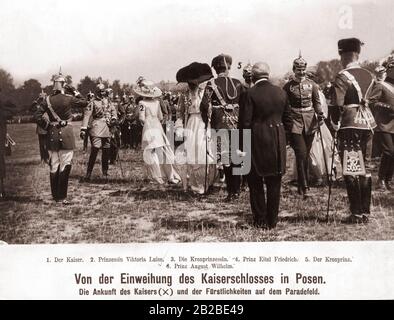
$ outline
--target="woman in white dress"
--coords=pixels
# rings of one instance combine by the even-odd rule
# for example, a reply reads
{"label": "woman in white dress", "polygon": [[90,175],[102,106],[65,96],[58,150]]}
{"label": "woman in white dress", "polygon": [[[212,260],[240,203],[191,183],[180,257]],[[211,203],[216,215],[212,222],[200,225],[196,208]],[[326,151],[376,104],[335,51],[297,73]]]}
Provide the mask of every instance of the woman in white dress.
{"label": "woman in white dress", "polygon": [[[175,127],[177,133],[182,132],[184,139],[184,143],[178,147],[175,153],[176,157],[176,162],[182,177],[183,186],[185,191],[190,187],[191,191],[198,194],[205,194],[213,183],[216,176],[216,160],[212,151],[213,147],[210,134],[211,132],[209,122],[206,126],[202,118],[200,110],[200,104],[203,97],[204,91],[208,80],[213,77],[211,69],[208,64],[194,62],[178,71],[176,77],[178,82],[188,82],[188,91],[182,95],[179,100],[179,106],[180,112]],[[185,127],[182,131],[178,129]]]}
{"label": "woman in white dress", "polygon": [[163,185],[166,181],[172,184],[176,184],[180,182],[180,177],[174,167],[174,154],[169,141],[164,132],[161,123],[163,116],[161,110],[160,103],[158,99],[162,93],[160,89],[154,86],[153,82],[140,78],[137,82],[137,87],[134,88],[134,92],[143,98],[139,103],[139,119],[143,125],[141,149],[143,150],[143,158],[146,165],[148,179],[152,179]]}

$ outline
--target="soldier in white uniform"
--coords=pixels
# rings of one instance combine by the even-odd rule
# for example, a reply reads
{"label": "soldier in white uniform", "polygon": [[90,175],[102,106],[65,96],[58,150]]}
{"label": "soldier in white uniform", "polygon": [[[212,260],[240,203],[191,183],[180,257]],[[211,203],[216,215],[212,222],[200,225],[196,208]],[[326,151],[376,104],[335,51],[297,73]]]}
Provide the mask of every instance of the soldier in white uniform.
{"label": "soldier in white uniform", "polygon": [[107,97],[104,85],[100,83],[95,97],[88,105],[85,110],[80,135],[83,140],[87,132],[87,128],[90,128],[89,133],[91,140],[91,151],[89,159],[85,181],[89,181],[92,173],[99,149],[102,149],[102,173],[105,179],[108,177],[108,168],[110,144],[110,140],[111,136],[110,127],[117,123],[117,116],[115,108],[109,101]]}

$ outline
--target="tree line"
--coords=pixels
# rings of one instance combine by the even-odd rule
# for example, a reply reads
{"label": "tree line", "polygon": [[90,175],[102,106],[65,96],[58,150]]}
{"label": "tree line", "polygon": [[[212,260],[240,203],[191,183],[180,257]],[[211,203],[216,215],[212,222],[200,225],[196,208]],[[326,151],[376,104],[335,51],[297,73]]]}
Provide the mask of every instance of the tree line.
{"label": "tree line", "polygon": [[[11,74],[4,69],[0,67],[0,99],[3,101],[9,101],[16,107],[16,115],[27,115],[31,114],[31,107],[32,103],[39,95],[43,91],[49,95],[52,91],[52,85],[43,86],[37,79],[29,79],[19,86],[14,85],[14,80]],[[124,94],[131,95],[132,93],[133,84],[123,83],[119,80],[115,80],[111,82],[108,80],[104,80],[100,77],[94,78],[87,75],[79,81],[76,86],[74,85],[81,94],[85,97],[90,91],[95,92],[97,84],[101,82],[107,86],[110,86],[113,90],[115,95],[119,95],[120,97]],[[342,68],[340,61],[336,58],[328,61],[322,61],[318,62],[315,68],[316,80],[322,87],[328,83],[334,81],[336,75]],[[186,86],[178,85],[174,82],[164,81],[160,81],[157,85],[162,91],[180,92],[184,90]],[[362,66],[373,72],[379,62],[377,61],[363,61]],[[273,79],[273,82],[282,86],[293,73],[290,71],[282,77]],[[73,80],[70,75],[65,76],[67,84],[73,84]],[[394,50],[390,53],[394,54]]]}

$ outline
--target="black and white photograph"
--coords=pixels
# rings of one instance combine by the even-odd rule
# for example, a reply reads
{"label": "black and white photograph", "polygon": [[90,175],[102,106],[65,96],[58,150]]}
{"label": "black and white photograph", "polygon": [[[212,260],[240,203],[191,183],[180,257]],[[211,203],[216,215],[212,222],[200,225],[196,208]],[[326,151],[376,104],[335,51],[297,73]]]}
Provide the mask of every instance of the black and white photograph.
{"label": "black and white photograph", "polygon": [[[242,251],[242,244],[311,244],[317,247],[322,242],[338,246],[348,243],[391,244],[394,239],[394,43],[393,1],[388,0],[308,0],[186,1],[174,0],[152,1],[0,0],[0,236],[1,248],[44,245],[53,252],[53,245],[146,245],[146,249],[159,245],[179,246],[180,255],[184,244],[225,245],[227,252],[232,245]],[[382,281],[394,278],[390,272]]]}

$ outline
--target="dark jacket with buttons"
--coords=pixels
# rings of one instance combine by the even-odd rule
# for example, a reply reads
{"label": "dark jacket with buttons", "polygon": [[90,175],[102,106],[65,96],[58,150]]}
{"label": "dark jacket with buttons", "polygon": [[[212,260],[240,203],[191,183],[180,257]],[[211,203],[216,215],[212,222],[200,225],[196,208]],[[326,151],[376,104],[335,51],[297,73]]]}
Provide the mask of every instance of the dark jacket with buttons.
{"label": "dark jacket with buttons", "polygon": [[389,78],[382,82],[377,82],[374,87],[371,93],[370,99],[370,103],[373,107],[374,111],[375,120],[377,124],[375,131],[387,133],[394,134],[394,79]]}
{"label": "dark jacket with buttons", "polygon": [[[292,120],[287,95],[285,91],[265,80],[263,80],[250,89],[247,94],[242,117],[242,128],[247,129],[251,129],[251,147],[252,165],[255,171],[258,175],[263,176],[284,175],[286,167],[286,131],[291,130],[292,124]],[[250,151],[243,149],[248,153]]]}
{"label": "dark jacket with buttons", "polygon": [[[72,116],[72,108],[84,108],[87,104],[86,100],[81,98],[77,98],[73,96],[59,93],[49,96],[49,101],[54,111],[61,120],[67,121],[67,126],[63,127],[59,125],[59,122],[55,115],[48,109],[48,104],[46,99],[42,100],[34,113],[34,117],[39,126],[48,131],[47,138],[47,142],[48,150],[52,151],[65,150],[73,150],[75,147],[75,141],[73,129],[71,124]],[[47,113],[48,117],[43,116]]]}
{"label": "dark jacket with buttons", "polygon": [[319,96],[319,90],[317,84],[311,80],[306,78],[301,81],[293,77],[289,82],[285,84],[284,89],[287,93],[292,112],[293,124],[291,132],[297,134],[303,134],[304,132],[308,135],[314,134],[318,128],[318,122],[315,114],[322,115],[323,113]]}

